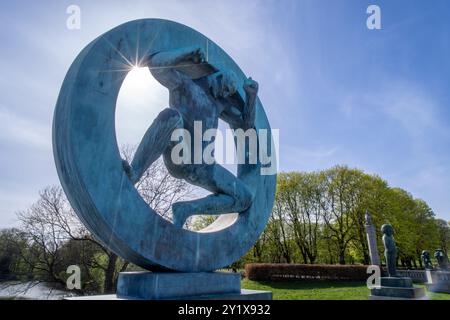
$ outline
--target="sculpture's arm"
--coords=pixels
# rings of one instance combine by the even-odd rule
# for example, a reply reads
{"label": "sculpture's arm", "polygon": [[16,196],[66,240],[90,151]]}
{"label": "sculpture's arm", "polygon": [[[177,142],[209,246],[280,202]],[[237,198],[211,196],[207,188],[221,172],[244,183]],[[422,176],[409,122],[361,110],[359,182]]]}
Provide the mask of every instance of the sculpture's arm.
{"label": "sculpture's arm", "polygon": [[386,235],[383,235],[382,238],[382,242],[385,249],[386,249],[387,245]]}
{"label": "sculpture's arm", "polygon": [[245,96],[245,104],[241,112],[236,106],[230,105],[226,106],[223,110],[221,114],[221,119],[234,126],[246,130],[254,127],[256,106],[258,87],[258,83],[251,78],[250,78],[245,81],[244,86]]}
{"label": "sculpture's arm", "polygon": [[242,114],[244,127],[243,129],[246,130],[254,127],[255,123],[256,105],[259,84],[250,77],[245,81],[244,86],[244,90],[246,94],[245,106]]}
{"label": "sculpture's arm", "polygon": [[228,106],[223,109],[223,110],[220,115],[220,119],[221,119],[227,123],[233,128],[238,128],[242,127],[243,120],[243,116],[241,111],[236,107],[234,106]]}
{"label": "sculpture's arm", "polygon": [[182,78],[181,73],[176,70],[176,67],[197,64],[203,63],[205,59],[204,54],[200,48],[196,47],[186,47],[174,50],[159,52],[150,56],[147,62],[152,74],[158,81],[169,89],[174,88],[182,82]]}

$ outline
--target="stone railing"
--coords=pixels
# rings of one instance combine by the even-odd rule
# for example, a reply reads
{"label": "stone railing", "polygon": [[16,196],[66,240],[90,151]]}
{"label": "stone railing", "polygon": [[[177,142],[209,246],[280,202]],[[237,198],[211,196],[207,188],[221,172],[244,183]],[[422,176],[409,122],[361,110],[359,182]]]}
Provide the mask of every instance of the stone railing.
{"label": "stone railing", "polygon": [[431,271],[431,275],[433,283],[440,282],[450,282],[450,271]]}
{"label": "stone railing", "polygon": [[397,270],[397,274],[402,277],[408,277],[412,279],[414,281],[412,282],[421,283],[426,283],[427,281],[427,276],[425,270]]}
{"label": "stone railing", "polygon": [[[427,273],[425,270],[397,270],[397,274],[402,277],[410,277],[414,282],[419,283],[424,283],[428,282]],[[431,276],[434,282],[446,281],[450,281],[450,271],[449,271],[430,270]]]}

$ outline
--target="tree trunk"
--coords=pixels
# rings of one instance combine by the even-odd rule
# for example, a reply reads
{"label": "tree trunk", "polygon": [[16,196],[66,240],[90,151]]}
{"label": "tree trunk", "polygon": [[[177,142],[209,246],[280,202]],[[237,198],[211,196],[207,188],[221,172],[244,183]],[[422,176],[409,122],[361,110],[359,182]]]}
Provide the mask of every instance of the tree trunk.
{"label": "tree trunk", "polygon": [[108,256],[108,264],[104,274],[105,275],[104,282],[104,293],[114,293],[115,291],[115,272],[116,264],[118,257],[116,254],[112,253]]}
{"label": "tree trunk", "polygon": [[316,255],[312,254],[308,254],[309,259],[309,263],[312,264],[314,264],[316,259]]}
{"label": "tree trunk", "polygon": [[370,256],[367,251],[364,251],[364,263],[365,265],[369,265],[371,264],[370,257]]}
{"label": "tree trunk", "polygon": [[346,248],[344,240],[340,239],[342,240],[339,240],[339,245],[338,243],[339,251],[339,264],[344,265],[346,264],[345,259],[345,252]]}
{"label": "tree trunk", "polygon": [[421,252],[417,251],[418,260],[420,268],[420,269],[424,268],[423,263],[422,265]]}
{"label": "tree trunk", "polygon": [[299,243],[298,246],[300,248],[300,252],[303,259],[304,264],[307,264],[308,262],[307,254],[306,253],[302,246]]}
{"label": "tree trunk", "polygon": [[339,264],[344,265],[346,264],[345,259],[345,250],[342,250],[341,248],[339,255]]}
{"label": "tree trunk", "polygon": [[369,265],[371,263],[370,258],[369,249],[367,239],[365,232],[365,229],[364,224],[362,221],[361,223],[358,227],[358,231],[359,243],[360,243],[363,255],[364,263],[365,265]]}
{"label": "tree trunk", "polygon": [[291,263],[291,258],[289,252],[285,251],[284,254],[285,259],[287,264]]}
{"label": "tree trunk", "polygon": [[407,265],[408,269],[412,269],[411,258],[408,258],[407,261]]}
{"label": "tree trunk", "polygon": [[327,240],[327,244],[329,259],[329,264],[334,264],[334,256],[332,251],[330,242],[328,241]]}

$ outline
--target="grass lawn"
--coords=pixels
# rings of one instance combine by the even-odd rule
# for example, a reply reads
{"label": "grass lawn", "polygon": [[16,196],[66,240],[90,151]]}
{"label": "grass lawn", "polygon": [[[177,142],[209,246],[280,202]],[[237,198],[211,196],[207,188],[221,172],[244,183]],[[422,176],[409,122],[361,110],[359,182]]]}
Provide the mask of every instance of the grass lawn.
{"label": "grass lawn", "polygon": [[[281,282],[270,281],[258,282],[245,279],[242,282],[242,289],[248,289],[272,291],[274,300],[368,300],[369,292],[365,283],[357,282],[343,282],[321,281],[279,281]],[[432,293],[428,292],[427,294],[431,300],[450,300],[450,294],[438,293]],[[422,285],[416,285],[419,287]]]}

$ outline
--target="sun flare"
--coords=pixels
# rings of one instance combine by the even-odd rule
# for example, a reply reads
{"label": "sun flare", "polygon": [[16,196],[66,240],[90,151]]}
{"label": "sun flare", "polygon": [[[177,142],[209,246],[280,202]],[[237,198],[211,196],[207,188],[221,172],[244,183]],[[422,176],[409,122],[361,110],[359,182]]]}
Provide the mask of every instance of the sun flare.
{"label": "sun flare", "polygon": [[152,80],[155,81],[151,75],[148,67],[141,67],[135,66],[132,67],[125,80],[121,90],[125,89],[140,90],[147,88],[148,89],[152,88],[149,85]]}
{"label": "sun flare", "polygon": [[159,112],[168,106],[168,90],[155,80],[147,67],[139,67],[135,66],[130,70],[121,87],[116,104],[116,132],[119,145],[137,145],[147,129]]}

